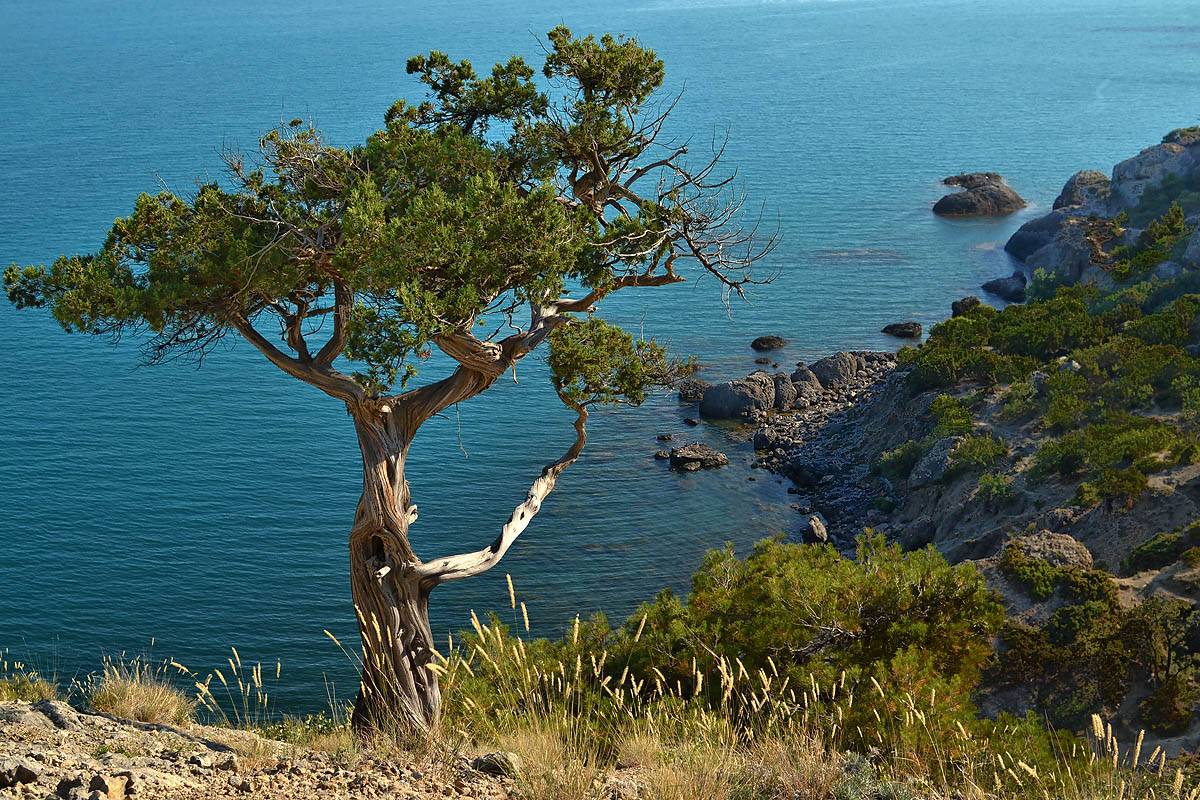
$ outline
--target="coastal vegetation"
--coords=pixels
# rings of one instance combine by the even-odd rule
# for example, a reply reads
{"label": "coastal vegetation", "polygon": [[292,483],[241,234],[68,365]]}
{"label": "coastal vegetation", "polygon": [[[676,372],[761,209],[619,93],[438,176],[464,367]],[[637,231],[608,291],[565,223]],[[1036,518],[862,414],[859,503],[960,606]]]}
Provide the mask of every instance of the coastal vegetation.
{"label": "coastal vegetation", "polygon": [[[656,98],[664,78],[664,63],[635,39],[611,36],[578,38],[563,26],[547,34],[543,92],[527,62],[516,56],[484,75],[438,51],[410,59],[406,68],[428,88],[428,98],[413,105],[400,99],[385,112],[384,127],[353,148],[333,147],[315,127],[298,118],[263,135],[256,154],[225,151],[225,183],[204,182],[193,196],[142,194],[94,254],[60,257],[49,266],[10,267],[3,275],[9,299],[18,307],[47,308],[66,331],[141,341],[147,364],[203,357],[228,337],[242,337],[273,366],[346,406],[363,457],[363,491],[349,536],[351,587],[364,658],[354,724],[364,732],[395,723],[420,731],[437,725],[442,708],[427,601],[436,586],[475,576],[495,566],[535,517],[557,480],[585,448],[589,410],[598,405],[638,405],[648,390],[688,372],[690,363],[601,319],[596,304],[619,290],[670,286],[704,274],[716,280],[727,299],[757,281],[750,269],[774,244],[741,225],[742,200],[718,171],[723,146],[697,162],[688,162],[689,148],[661,135],[675,101]],[[420,557],[408,536],[419,518],[405,473],[409,448],[424,423],[490,389],[501,376],[538,348],[547,349],[552,387],[573,421],[564,454],[546,465],[493,541],[477,551]],[[426,361],[438,378],[406,389]],[[541,450],[543,441],[509,444]]]}

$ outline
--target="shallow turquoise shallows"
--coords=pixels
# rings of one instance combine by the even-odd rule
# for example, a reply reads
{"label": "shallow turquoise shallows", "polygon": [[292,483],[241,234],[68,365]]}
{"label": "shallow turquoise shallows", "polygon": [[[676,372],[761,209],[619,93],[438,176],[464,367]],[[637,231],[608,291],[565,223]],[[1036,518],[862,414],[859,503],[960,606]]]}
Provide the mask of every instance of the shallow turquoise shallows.
{"label": "shallow turquoise shallows", "polygon": [[[698,153],[729,129],[727,160],[783,239],[769,266],[778,280],[727,314],[712,280],[612,298],[605,309],[612,318],[699,357],[709,378],[742,375],[754,368],[750,339],[773,332],[792,340],[778,359],[786,365],[842,348],[895,348],[879,328],[909,318],[929,325],[947,315],[950,301],[1011,270],[1001,244],[1022,221],[1047,210],[1067,176],[1083,167],[1106,170],[1175,127],[1200,123],[1200,4],[1193,0],[974,0],[843,0],[839,2],[739,2],[735,0],[386,2],[194,3],[2,2],[0,6],[0,262],[34,263],[94,248],[139,192],[165,186],[186,193],[197,177],[218,174],[221,143],[249,146],[278,120],[310,115],[335,143],[355,143],[377,128],[391,101],[420,94],[403,67],[409,55],[438,48],[483,67],[516,51],[540,66],[538,35],[563,22],[577,32],[633,33],[665,58],[671,92],[686,89],[671,126]],[[358,453],[344,408],[276,371],[247,346],[218,351],[198,371],[183,365],[138,369],[138,348],[65,335],[46,315],[1,305],[0,325],[0,648],[71,678],[98,667],[100,655],[154,649],[204,673],[236,645],[243,661],[283,662],[276,703],[289,712],[326,706],[325,675],[342,699],[353,695],[355,670],[322,629],[354,646],[345,543],[360,483]],[[625,616],[665,585],[681,590],[705,550],[731,540],[738,548],[798,525],[781,483],[748,467],[750,448],[731,428],[683,426],[687,411],[664,394],[639,409],[595,414],[590,445],[498,570],[434,593],[434,625],[442,632],[466,628],[471,608],[513,620],[503,573],[510,572],[539,633],[555,633],[577,613]],[[542,466],[565,450],[573,433],[537,361],[420,433],[408,471],[421,516],[413,535],[419,553],[429,556],[481,546],[493,538]],[[1002,220],[943,220],[929,213],[943,176],[966,170],[998,170],[1030,203],[1028,210]],[[704,440],[729,452],[731,467],[701,474],[673,475],[651,457],[663,432]]]}

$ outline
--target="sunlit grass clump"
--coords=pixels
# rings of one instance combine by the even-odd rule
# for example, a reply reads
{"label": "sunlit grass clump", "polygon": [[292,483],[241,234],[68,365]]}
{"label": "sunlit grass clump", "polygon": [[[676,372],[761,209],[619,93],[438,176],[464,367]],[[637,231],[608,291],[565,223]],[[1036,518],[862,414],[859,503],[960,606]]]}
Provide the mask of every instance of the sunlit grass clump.
{"label": "sunlit grass clump", "polygon": [[15,701],[36,702],[47,699],[56,699],[59,695],[56,681],[43,677],[39,671],[19,660],[10,660],[6,651],[0,651],[0,702]]}
{"label": "sunlit grass clump", "polygon": [[172,660],[153,664],[141,656],[122,658],[106,658],[100,675],[93,678],[83,691],[90,705],[95,711],[138,722],[181,726],[194,721],[197,701],[171,682],[171,673],[177,672],[186,674],[186,669]]}

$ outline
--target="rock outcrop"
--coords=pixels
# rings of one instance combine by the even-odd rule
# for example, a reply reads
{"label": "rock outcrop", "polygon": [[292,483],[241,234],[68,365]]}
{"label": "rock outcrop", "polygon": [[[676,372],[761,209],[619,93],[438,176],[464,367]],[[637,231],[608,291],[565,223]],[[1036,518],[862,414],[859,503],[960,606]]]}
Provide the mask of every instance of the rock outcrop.
{"label": "rock outcrop", "polygon": [[711,384],[707,381],[695,377],[684,379],[677,384],[679,402],[688,403],[697,403],[702,400],[704,393]]}
{"label": "rock outcrop", "polygon": [[859,357],[848,352],[842,351],[821,359],[811,365],[810,369],[812,373],[818,380],[823,388],[835,388],[848,382],[865,368],[865,363],[861,361]]}
{"label": "rock outcrop", "polygon": [[732,419],[748,417],[752,411],[775,408],[775,384],[773,378],[765,371],[758,371],[741,379],[714,384],[705,389],[700,404],[700,411],[703,417],[718,419]]}
{"label": "rock outcrop", "polygon": [[678,448],[673,448],[670,452],[670,468],[677,471],[696,471],[702,469],[713,469],[728,465],[729,460],[726,455],[702,443],[694,442]]}
{"label": "rock outcrop", "polygon": [[952,317],[958,317],[964,315],[972,309],[980,305],[981,301],[978,297],[971,295],[952,302],[951,306],[952,310]]}
{"label": "rock outcrop", "polygon": [[907,321],[886,325],[881,331],[882,333],[900,338],[920,338],[923,330],[921,323],[913,321]]}
{"label": "rock outcrop", "polygon": [[1025,289],[1027,282],[1026,276],[1020,272],[1015,272],[1012,276],[986,282],[981,288],[1010,302],[1023,302],[1025,298]]}
{"label": "rock outcrop", "polygon": [[980,216],[1009,214],[1026,207],[1026,202],[1012,189],[1003,182],[1003,177],[996,173],[967,173],[942,179],[945,185],[962,187],[963,191],[949,194],[941,198],[933,207],[933,213],[944,216]]}
{"label": "rock outcrop", "polygon": [[1095,170],[1084,170],[1074,174],[1067,182],[1051,207],[1055,210],[1067,208],[1078,209],[1079,215],[1097,214],[1106,216],[1111,185],[1109,177],[1102,172]]}

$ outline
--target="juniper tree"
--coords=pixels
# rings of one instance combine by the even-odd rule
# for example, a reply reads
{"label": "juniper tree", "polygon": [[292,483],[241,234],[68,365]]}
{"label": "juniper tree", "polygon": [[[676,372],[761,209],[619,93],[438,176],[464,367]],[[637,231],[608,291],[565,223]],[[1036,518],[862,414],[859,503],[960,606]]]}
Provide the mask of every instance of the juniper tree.
{"label": "juniper tree", "polygon": [[[11,267],[4,274],[8,297],[19,307],[45,307],[66,330],[113,337],[138,336],[147,364],[184,357],[199,360],[227,336],[241,336],[278,368],[347,406],[363,459],[363,490],[349,535],[351,587],[363,648],[362,679],[353,720],[362,729],[396,722],[426,729],[439,719],[440,698],[428,612],[428,595],[438,585],[480,574],[499,562],[585,446],[588,409],[598,404],[636,404],[683,369],[656,342],[637,339],[598,316],[599,301],[630,287],[662,287],[705,275],[716,277],[726,298],[755,280],[749,268],[772,247],[743,225],[742,200],[716,172],[724,146],[690,167],[687,144],[669,141],[662,130],[678,98],[658,101],[664,63],[632,38],[576,38],[561,26],[549,33],[541,89],[525,60],[514,57],[483,75],[437,51],[410,59],[406,68],[427,87],[427,99],[415,105],[399,100],[386,111],[383,127],[352,148],[333,146],[310,124],[296,119],[264,134],[254,155],[226,150],[226,180],[198,185],[193,195],[142,194],[128,217],[117,219],[97,253],[61,256],[51,266]],[[404,474],[408,449],[425,421],[486,391],[504,372],[545,343],[553,392],[575,414],[574,439],[562,457],[545,466],[494,541],[477,551],[420,558],[409,541],[418,513]],[[415,367],[437,349],[456,363],[450,373],[422,382]]]}

